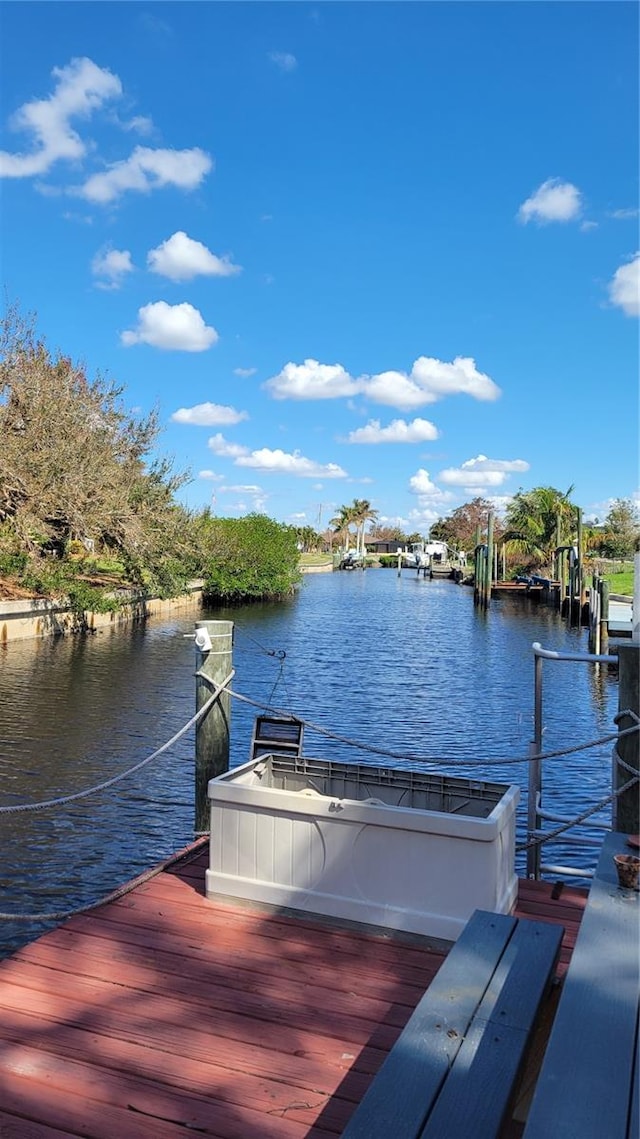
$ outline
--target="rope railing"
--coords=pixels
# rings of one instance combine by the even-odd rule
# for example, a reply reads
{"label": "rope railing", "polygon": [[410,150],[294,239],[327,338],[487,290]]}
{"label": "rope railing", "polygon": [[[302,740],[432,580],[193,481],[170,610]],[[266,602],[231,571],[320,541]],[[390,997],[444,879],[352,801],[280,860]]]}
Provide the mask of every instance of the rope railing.
{"label": "rope railing", "polygon": [[[13,804],[0,806],[0,814],[28,812],[64,805],[106,790],[141,770],[169,749],[204,717],[223,692],[239,701],[284,717],[294,718],[307,729],[370,754],[406,762],[418,762],[424,765],[471,766],[492,766],[526,764],[559,758],[618,740],[640,731],[640,718],[630,709],[621,710],[615,718],[616,725],[626,716],[635,721],[631,727],[615,731],[597,739],[563,748],[521,756],[477,759],[428,757],[378,747],[331,730],[322,725],[260,702],[232,690],[229,686],[235,674],[232,669],[228,676],[216,687],[201,708],[166,742],[141,761],[107,780],[81,791],[34,803]],[[207,840],[206,834],[197,838],[195,843],[135,879],[98,900],[76,908],[48,913],[24,914],[0,913],[0,921],[37,922],[60,921],[117,900],[185,856],[191,849],[199,849]],[[624,761],[615,746],[614,753],[618,766],[632,776],[628,781],[574,818],[543,834],[536,833],[525,843],[516,846],[516,851],[520,853],[555,839],[573,827],[581,824],[639,782],[640,777],[637,770]]]}
{"label": "rope railing", "polygon": [[[386,749],[343,735],[314,722],[298,716],[293,717],[309,731],[314,731],[359,750],[389,758],[428,765],[469,766],[509,766],[558,758],[608,743],[640,731],[640,721],[632,710],[628,709],[619,713],[615,718],[615,723],[627,715],[637,722],[627,729],[621,729],[594,740],[550,751],[513,757],[488,757],[469,759],[457,757],[432,757]],[[228,687],[235,674],[233,669],[193,717],[163,745],[137,764],[101,783],[74,793],[34,803],[0,805],[0,813],[20,813],[39,810],[62,805],[102,792],[142,769],[169,749],[205,716],[222,692],[226,691],[231,697],[265,711],[286,717],[292,714],[262,703],[234,691]],[[623,761],[619,759],[620,766],[632,771]]]}
{"label": "rope railing", "polygon": [[[639,782],[640,776],[636,774],[626,783],[609,794],[574,818],[543,834],[537,834],[525,843],[515,845],[516,853],[520,853],[538,846],[543,846],[546,842],[554,840],[572,828],[583,823],[594,814],[608,805],[633,786]],[[621,766],[628,771],[634,771],[630,766],[619,760]]]}
{"label": "rope railing", "polygon": [[29,811],[40,810],[69,803],[103,791],[120,782],[142,769],[169,749],[204,717],[231,681],[235,673],[234,669],[221,684],[217,686],[209,698],[189,721],[164,744],[144,759],[126,770],[101,783],[74,793],[48,800],[41,801],[34,803],[25,803],[0,806],[0,813],[20,813]]}
{"label": "rope railing", "polygon": [[[453,766],[491,766],[526,764],[537,761],[557,758],[606,744],[625,736],[640,731],[640,721],[629,728],[615,731],[597,739],[555,750],[512,757],[487,757],[470,759],[455,757],[431,757],[386,749],[343,735],[312,721],[299,716],[291,717],[291,713],[260,702],[229,689],[229,695],[241,702],[249,704],[264,711],[268,711],[281,716],[294,718],[308,730],[313,731],[360,750],[383,757],[425,764],[433,764]],[[627,715],[637,719],[630,710],[619,713],[620,717]]]}

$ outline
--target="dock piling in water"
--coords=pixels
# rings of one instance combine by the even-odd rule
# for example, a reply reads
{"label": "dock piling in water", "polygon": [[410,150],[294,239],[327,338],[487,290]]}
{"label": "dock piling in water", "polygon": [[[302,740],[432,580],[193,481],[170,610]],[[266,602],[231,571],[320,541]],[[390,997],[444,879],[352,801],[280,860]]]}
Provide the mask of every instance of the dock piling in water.
{"label": "dock piling in water", "polygon": [[[195,748],[195,832],[200,833],[209,830],[208,780],[229,770],[231,698],[227,692],[222,692],[212,707],[197,724]],[[196,637],[199,630],[206,630],[211,643],[211,649],[200,648],[196,640],[196,711],[200,710],[209,698],[216,687],[222,684],[232,671],[233,622],[228,620],[196,622]]]}

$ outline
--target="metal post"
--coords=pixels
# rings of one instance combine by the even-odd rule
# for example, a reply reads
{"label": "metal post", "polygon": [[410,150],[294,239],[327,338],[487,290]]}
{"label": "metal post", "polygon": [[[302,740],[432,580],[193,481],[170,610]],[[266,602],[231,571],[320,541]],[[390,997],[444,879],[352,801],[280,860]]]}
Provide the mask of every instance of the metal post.
{"label": "metal post", "polygon": [[[229,770],[231,699],[227,692],[223,692],[197,725],[195,747],[195,833],[206,832],[209,828],[209,814],[207,793],[209,780]],[[212,694],[215,688],[221,685],[232,671],[233,621],[228,620],[196,622],[196,637],[199,630],[206,630],[211,644],[211,649],[201,648],[196,644],[196,711],[200,710]]]}
{"label": "metal post", "polygon": [[[527,819],[527,840],[531,841],[539,826],[538,807],[542,792],[542,761],[532,759],[529,763]],[[543,702],[542,697],[543,667],[543,659],[536,651],[534,645],[534,738],[532,744],[532,756],[542,753],[542,737],[543,733],[542,714]],[[531,879],[540,879],[540,845],[537,843],[527,849],[527,877]]]}

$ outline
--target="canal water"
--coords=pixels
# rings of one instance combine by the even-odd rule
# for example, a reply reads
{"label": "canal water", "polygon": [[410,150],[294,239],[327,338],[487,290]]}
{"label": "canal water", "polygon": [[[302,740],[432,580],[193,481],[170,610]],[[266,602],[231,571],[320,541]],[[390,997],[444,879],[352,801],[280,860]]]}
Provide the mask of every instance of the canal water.
{"label": "canal water", "polygon": [[[193,715],[195,696],[193,627],[201,616],[235,621],[233,690],[255,702],[295,714],[335,734],[396,755],[392,759],[305,728],[305,754],[344,761],[401,767],[436,760],[436,770],[462,777],[519,783],[523,789],[518,838],[523,839],[527,757],[533,726],[533,641],[560,651],[587,651],[585,630],[570,629],[552,611],[515,598],[494,603],[487,614],[474,610],[471,590],[444,580],[427,581],[410,571],[372,570],[361,572],[307,575],[296,598],[283,602],[189,614],[89,636],[10,643],[0,654],[0,806],[47,800],[99,784],[140,761],[167,740]],[[0,912],[50,914],[92,902],[193,840],[193,730],[168,752],[117,786],[66,806],[0,815]],[[617,675],[605,666],[544,662],[544,749],[549,750],[598,738],[613,730],[617,705]],[[545,777],[545,806],[575,815],[611,790],[611,744],[547,762]],[[257,706],[232,701],[232,766],[247,759]],[[44,931],[52,923],[0,921],[0,957]],[[553,851],[553,862],[569,859],[561,846]]]}

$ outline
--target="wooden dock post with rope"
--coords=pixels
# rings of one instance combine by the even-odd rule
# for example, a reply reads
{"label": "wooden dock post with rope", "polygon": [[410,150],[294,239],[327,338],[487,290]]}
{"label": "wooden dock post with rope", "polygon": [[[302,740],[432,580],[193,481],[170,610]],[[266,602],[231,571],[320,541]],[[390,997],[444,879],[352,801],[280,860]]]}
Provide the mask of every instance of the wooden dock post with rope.
{"label": "wooden dock post with rope", "polygon": [[[209,831],[208,781],[229,770],[231,699],[228,692],[221,692],[211,709],[197,722],[195,748],[195,834]],[[196,622],[196,711],[200,710],[210,697],[215,689],[224,683],[232,671],[233,622],[228,620]]]}

